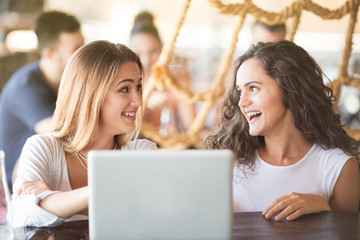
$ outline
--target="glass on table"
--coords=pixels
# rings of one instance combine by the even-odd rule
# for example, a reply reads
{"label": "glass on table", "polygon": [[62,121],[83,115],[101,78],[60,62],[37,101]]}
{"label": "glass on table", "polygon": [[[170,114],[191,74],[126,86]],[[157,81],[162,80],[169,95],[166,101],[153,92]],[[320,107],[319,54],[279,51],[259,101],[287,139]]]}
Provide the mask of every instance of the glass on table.
{"label": "glass on table", "polygon": [[11,228],[10,222],[12,214],[11,207],[11,198],[9,188],[7,182],[6,172],[5,167],[5,155],[4,151],[0,150],[0,239],[3,240],[10,240],[14,238],[12,227]]}
{"label": "glass on table", "polygon": [[85,240],[85,236],[81,233],[75,230],[71,229],[60,229],[38,228],[30,231],[26,234],[25,240]]}

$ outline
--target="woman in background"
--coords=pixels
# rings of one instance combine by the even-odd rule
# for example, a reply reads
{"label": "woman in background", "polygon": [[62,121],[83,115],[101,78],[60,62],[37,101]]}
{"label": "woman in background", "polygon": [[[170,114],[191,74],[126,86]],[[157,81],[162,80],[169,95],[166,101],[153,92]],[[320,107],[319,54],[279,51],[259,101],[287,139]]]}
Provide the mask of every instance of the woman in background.
{"label": "woman in background", "polygon": [[360,197],[360,180],[358,163],[356,159],[359,155],[358,142],[347,135],[340,124],[340,117],[332,111],[333,94],[331,89],[324,85],[322,71],[315,61],[304,49],[289,41],[281,41],[277,43],[259,43],[253,46],[238,59],[233,82],[223,106],[221,127],[216,133],[205,140],[204,149],[231,149],[236,157],[233,187],[233,207],[235,212],[254,211],[263,211],[263,215],[268,218],[293,220],[305,214],[326,211],[357,211]]}
{"label": "woman in background", "polygon": [[[143,121],[149,124],[160,132],[160,134],[165,136],[177,134],[185,131],[191,124],[195,116],[195,110],[194,105],[185,103],[180,99],[176,99],[174,95],[171,91],[159,92],[161,91],[153,91],[147,103],[144,114]],[[162,48],[162,42],[157,29],[154,23],[154,19],[152,14],[146,11],[140,13],[135,17],[133,27],[131,31],[130,44],[131,49],[139,56],[144,66],[145,84],[146,86],[146,80],[150,75],[152,66],[156,63],[160,55]],[[184,66],[176,65],[172,65],[170,68],[171,72],[179,81],[180,86],[186,89],[191,89],[191,85],[190,78]]]}
{"label": "woman in background", "polygon": [[87,155],[90,150],[147,150],[156,149],[155,143],[145,140],[136,140],[140,127],[142,108],[142,97],[143,71],[141,62],[138,56],[124,45],[111,43],[107,41],[95,41],[84,46],[75,52],[66,66],[60,85],[54,116],[55,130],[50,134],[35,135],[28,139],[21,154],[17,178],[14,185],[14,198],[13,203],[14,213],[12,227],[29,226],[52,226],[60,224],[66,220],[77,220],[87,218],[88,199],[87,174]]}

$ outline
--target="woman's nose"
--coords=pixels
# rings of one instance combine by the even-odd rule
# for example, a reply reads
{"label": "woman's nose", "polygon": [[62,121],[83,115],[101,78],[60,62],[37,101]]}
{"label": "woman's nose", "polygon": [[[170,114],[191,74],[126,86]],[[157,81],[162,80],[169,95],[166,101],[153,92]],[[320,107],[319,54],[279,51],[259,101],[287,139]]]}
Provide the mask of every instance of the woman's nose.
{"label": "woman's nose", "polygon": [[132,103],[131,101],[132,105],[133,105],[137,107],[138,107],[142,106],[143,100],[142,101],[142,96],[141,92],[136,92],[133,94]]}
{"label": "woman's nose", "polygon": [[248,106],[250,102],[250,101],[246,93],[243,93],[240,97],[238,105],[240,108],[244,108],[248,107]]}

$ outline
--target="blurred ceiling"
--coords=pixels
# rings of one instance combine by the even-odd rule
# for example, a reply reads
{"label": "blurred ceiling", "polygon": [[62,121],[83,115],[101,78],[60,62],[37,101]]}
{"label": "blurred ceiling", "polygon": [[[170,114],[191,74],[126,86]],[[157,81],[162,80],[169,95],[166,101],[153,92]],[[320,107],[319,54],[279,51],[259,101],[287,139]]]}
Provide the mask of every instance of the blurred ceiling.
{"label": "blurred ceiling", "polygon": [[[94,0],[90,1],[86,0],[47,0],[45,4],[46,8],[54,8],[67,10],[75,13],[83,18],[105,21],[117,20],[127,16],[132,17],[139,11],[147,9],[155,14],[159,22],[171,22],[180,13],[183,0],[103,0]],[[189,12],[188,11],[187,22],[194,24],[205,24],[217,27],[225,26],[231,24],[233,18],[219,14],[210,5],[207,0],[192,0]],[[311,13],[304,11],[301,23],[299,27],[299,31],[316,32],[343,32],[349,18],[346,17],[340,20],[329,20],[325,21]],[[279,12],[296,0],[252,0],[256,5],[268,11]],[[347,0],[314,0],[312,1],[330,9],[335,9],[344,4]],[[228,0],[222,0],[223,3],[239,3],[244,1]],[[360,33],[360,27],[358,23],[356,27],[356,32]]]}
{"label": "blurred ceiling", "polygon": [[[185,0],[71,0],[20,0],[25,1],[42,2],[45,10],[55,9],[65,11],[76,15],[82,23],[85,36],[88,41],[103,39],[127,43],[129,38],[129,33],[132,26],[133,17],[140,11],[147,10],[154,14],[156,22],[164,41],[168,40],[173,33],[175,24],[180,13]],[[192,0],[187,16],[177,42],[178,46],[198,48],[210,48],[217,46],[222,48],[227,47],[235,21],[233,16],[228,16],[217,13],[215,9],[211,7],[207,0]],[[309,40],[302,45],[309,48],[339,51],[343,48],[344,35],[349,21],[349,16],[339,20],[324,20],[304,10],[295,40],[296,41],[306,41],[311,34],[315,40]],[[11,12],[1,12],[0,17],[0,29],[6,27],[31,29],[36,14],[23,12],[19,15]],[[296,0],[252,0],[256,5],[268,11],[279,12]],[[254,20],[253,16],[247,16],[244,26],[239,37],[239,46],[248,46],[249,32],[250,27]],[[320,5],[334,10],[344,4],[347,0],[312,0]],[[357,23],[354,38],[354,51],[360,51],[360,25]],[[223,4],[243,2],[234,0],[222,0]],[[0,0],[7,1],[21,2],[19,0]]]}

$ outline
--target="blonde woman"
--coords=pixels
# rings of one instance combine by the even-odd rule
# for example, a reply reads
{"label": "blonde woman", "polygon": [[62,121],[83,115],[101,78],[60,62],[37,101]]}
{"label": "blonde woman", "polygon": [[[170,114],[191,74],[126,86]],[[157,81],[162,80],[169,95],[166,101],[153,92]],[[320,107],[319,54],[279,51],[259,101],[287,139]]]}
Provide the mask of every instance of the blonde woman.
{"label": "blonde woman", "polygon": [[73,220],[86,219],[88,204],[87,171],[87,153],[91,150],[151,150],[156,149],[155,143],[147,140],[136,140],[139,131],[142,111],[142,86],[143,70],[141,62],[137,55],[124,45],[111,43],[107,41],[95,41],[80,48],[72,57],[66,67],[61,81],[54,115],[55,127],[54,131],[50,134],[35,135],[27,140],[20,157],[20,161],[17,178],[14,185],[14,207],[13,226],[51,226],[60,224],[66,220]]}

